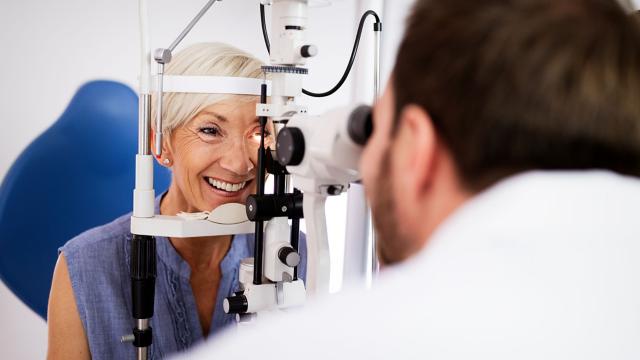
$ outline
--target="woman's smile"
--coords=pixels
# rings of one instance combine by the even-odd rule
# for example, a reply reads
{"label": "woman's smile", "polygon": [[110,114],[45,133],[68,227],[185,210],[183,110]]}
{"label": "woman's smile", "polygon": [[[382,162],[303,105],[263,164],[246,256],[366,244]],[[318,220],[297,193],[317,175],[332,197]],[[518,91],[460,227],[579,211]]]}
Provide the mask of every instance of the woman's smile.
{"label": "woman's smile", "polygon": [[231,202],[244,202],[248,196],[253,192],[253,178],[240,181],[228,181],[218,178],[206,176],[202,178],[206,189],[203,193],[208,195],[204,196],[210,199],[209,203],[220,203],[220,197],[224,198],[224,203]]}

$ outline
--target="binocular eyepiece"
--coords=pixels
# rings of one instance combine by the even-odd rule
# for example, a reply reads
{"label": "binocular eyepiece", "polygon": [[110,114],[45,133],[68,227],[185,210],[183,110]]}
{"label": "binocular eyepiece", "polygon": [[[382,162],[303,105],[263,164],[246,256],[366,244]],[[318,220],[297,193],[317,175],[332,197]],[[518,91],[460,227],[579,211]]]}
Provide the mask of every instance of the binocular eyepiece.
{"label": "binocular eyepiece", "polygon": [[365,146],[373,131],[372,107],[367,105],[360,105],[353,110],[348,119],[347,127],[348,133],[352,141],[361,146]]}
{"label": "binocular eyepiece", "polygon": [[284,128],[279,132],[276,143],[276,158],[281,165],[286,166],[296,166],[302,163],[304,159],[307,146],[310,142],[312,137],[318,132],[331,132],[331,134],[320,138],[327,140],[325,145],[330,147],[333,146],[341,147],[340,141],[356,147],[363,147],[366,143],[373,132],[372,107],[367,105],[360,105],[349,111],[345,115],[344,111],[335,112],[322,116],[306,119],[307,124],[303,127],[292,126],[288,126]]}

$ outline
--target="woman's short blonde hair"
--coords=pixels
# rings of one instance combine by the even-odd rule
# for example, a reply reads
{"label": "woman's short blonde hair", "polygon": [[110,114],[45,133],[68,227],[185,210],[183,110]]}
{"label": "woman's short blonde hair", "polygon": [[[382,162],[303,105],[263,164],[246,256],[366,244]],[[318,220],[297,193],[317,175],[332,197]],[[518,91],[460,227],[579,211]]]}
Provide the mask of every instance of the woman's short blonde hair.
{"label": "woman's short blonde hair", "polygon": [[[251,55],[230,45],[219,43],[200,43],[189,46],[177,53],[165,68],[165,75],[224,76],[259,78],[263,78],[262,66],[263,62]],[[186,93],[164,93],[163,98],[163,135],[169,136],[173,130],[185,124],[207,106],[229,99],[240,102],[255,101],[257,97],[252,95],[212,94]],[[152,126],[155,126],[156,106],[155,93],[152,97]]]}

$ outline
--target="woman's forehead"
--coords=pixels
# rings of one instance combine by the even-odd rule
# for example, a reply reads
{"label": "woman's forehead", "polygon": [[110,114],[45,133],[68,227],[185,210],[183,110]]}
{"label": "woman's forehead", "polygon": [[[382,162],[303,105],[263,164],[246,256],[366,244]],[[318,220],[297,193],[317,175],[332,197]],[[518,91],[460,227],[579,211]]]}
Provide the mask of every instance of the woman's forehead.
{"label": "woman's forehead", "polygon": [[256,113],[256,106],[257,100],[253,101],[231,101],[227,100],[205,106],[199,113],[199,116],[207,118],[211,117],[218,121],[231,124],[236,123],[244,124],[245,123],[252,123],[257,120]]}

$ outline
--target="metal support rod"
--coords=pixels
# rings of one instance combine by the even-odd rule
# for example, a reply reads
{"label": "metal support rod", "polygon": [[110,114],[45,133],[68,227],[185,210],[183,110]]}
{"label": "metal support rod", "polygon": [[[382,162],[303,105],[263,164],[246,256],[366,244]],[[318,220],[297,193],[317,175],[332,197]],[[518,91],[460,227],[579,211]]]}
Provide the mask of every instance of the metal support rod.
{"label": "metal support rod", "polygon": [[[253,284],[260,285],[262,281],[263,249],[264,245],[264,232],[263,221],[256,221],[255,229],[254,250],[254,263]],[[267,118],[263,116],[259,117],[261,130],[260,145],[258,151],[258,171],[256,183],[257,185],[257,194],[261,196],[264,195],[265,169],[265,157],[264,140]],[[264,105],[267,101],[267,86],[266,83],[261,85],[261,91],[260,102]]]}
{"label": "metal support rod", "polygon": [[164,64],[158,62],[157,83],[157,105],[156,110],[155,143],[155,155],[159,158],[162,154],[162,127],[163,93],[163,82]]}
{"label": "metal support rod", "polygon": [[378,99],[380,91],[380,49],[381,31],[374,31],[374,36],[375,40],[374,47],[374,103]]}
{"label": "metal support rod", "polygon": [[291,177],[292,176],[289,175],[285,176],[285,192],[295,192],[295,189],[291,189]]}
{"label": "metal support rod", "polygon": [[139,99],[140,103],[139,108],[140,113],[139,114],[138,151],[139,155],[150,155],[150,144],[149,140],[150,128],[151,97],[151,94],[141,94]]}
{"label": "metal support rod", "polygon": [[138,360],[144,360],[148,358],[148,350],[152,343],[152,330],[150,326],[150,320],[154,312],[155,285],[156,271],[156,251],[155,238],[151,236],[139,235],[133,235],[131,242],[130,274],[131,278],[132,314],[136,322],[133,332],[134,339],[133,344],[137,349]]}
{"label": "metal support rod", "polygon": [[377,235],[373,223],[372,218],[371,209],[368,209],[367,214],[369,230],[368,232],[371,238],[370,245],[371,243],[371,248],[370,252],[371,256],[371,281],[375,278],[379,270],[380,265],[379,264],[379,259],[377,255]]}
{"label": "metal support rod", "polygon": [[202,17],[217,0],[209,0],[196,16],[192,20],[173,42],[171,44],[168,49],[172,52],[186,36],[193,28]]}
{"label": "metal support rod", "polygon": [[[292,221],[290,239],[290,243],[292,247],[295,251],[299,253],[299,234],[300,218],[293,218]],[[293,280],[298,280],[298,266],[294,267]],[[301,190],[295,189],[293,191],[294,194],[301,194]]]}
{"label": "metal support rod", "polygon": [[147,360],[148,358],[148,352],[147,348],[144,348],[140,347],[142,348],[137,348],[137,359],[140,360]]}
{"label": "metal support rod", "polygon": [[[374,31],[374,104],[375,104],[380,95],[380,45],[382,29],[381,23]],[[379,269],[379,260],[377,255],[376,232],[372,225],[371,211],[369,207],[367,214],[367,222],[370,226],[369,233],[371,237],[371,269],[372,281]]]}
{"label": "metal support rod", "polygon": [[149,319],[137,319],[136,322],[138,329],[145,330],[149,328]]}
{"label": "metal support rod", "polygon": [[[149,356],[149,347],[138,347],[137,350],[137,359],[140,360],[147,360]],[[137,322],[137,328],[141,330],[147,330],[149,327],[149,319],[138,319]]]}
{"label": "metal support rod", "polygon": [[148,21],[148,11],[147,0],[139,0],[140,41],[141,58],[140,65],[139,103],[138,146],[138,155],[150,155],[149,139],[150,133],[150,111],[151,107],[150,82],[150,68],[151,60],[150,53]]}
{"label": "metal support rod", "polygon": [[[369,286],[370,282],[379,268],[376,250],[376,236],[372,224],[371,215],[362,184],[358,183],[352,183],[348,191],[347,210],[347,218],[345,232],[343,273],[343,284],[349,286]],[[371,102],[375,103],[381,92],[381,63],[380,59],[382,22],[376,12],[382,3],[381,0],[359,0],[357,9],[376,18],[373,27],[373,39],[362,44],[362,58],[356,66],[353,81],[361,86],[353,89],[352,102]]]}

